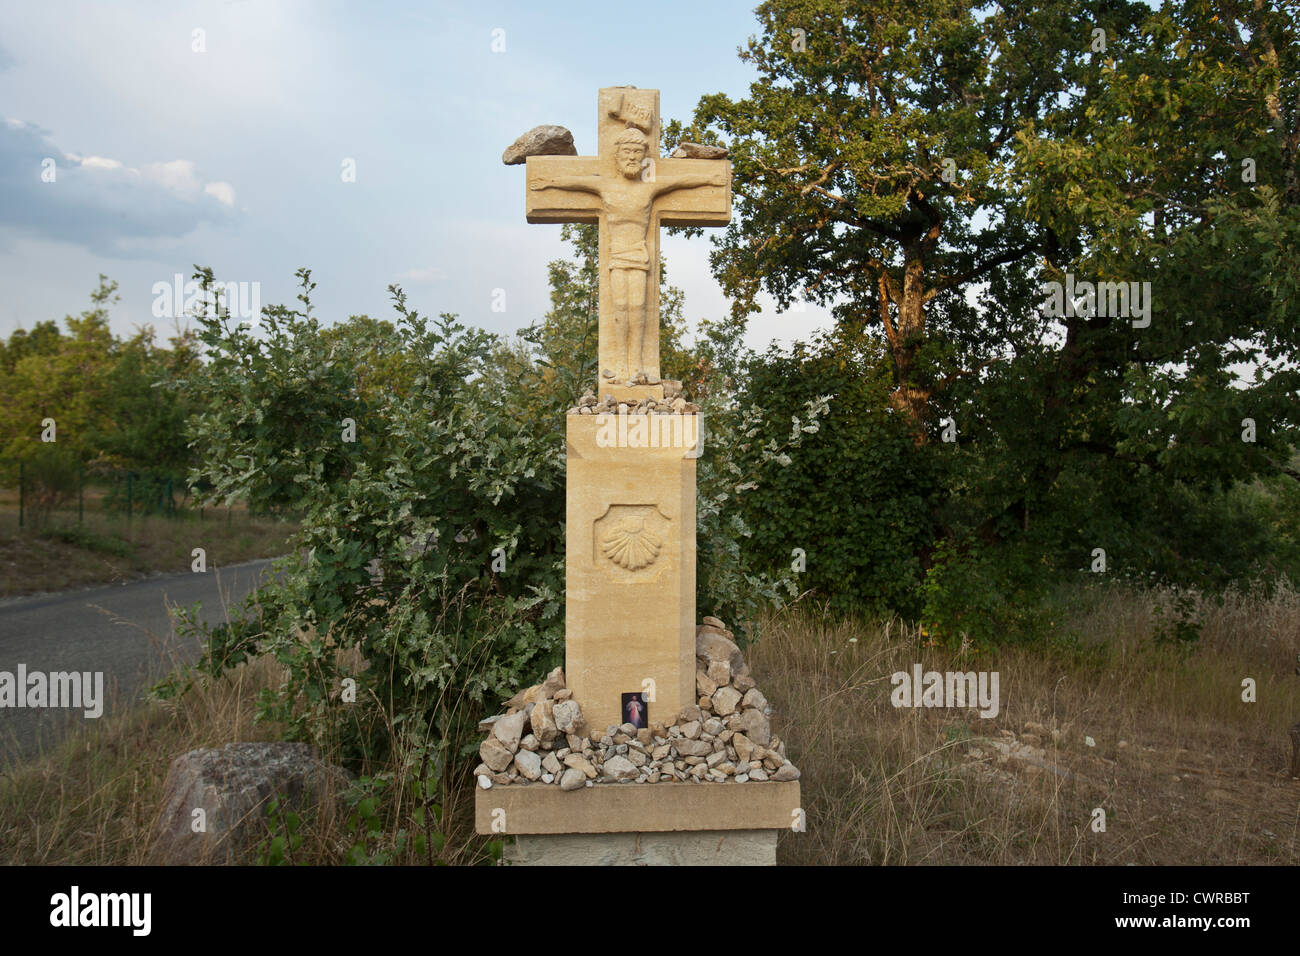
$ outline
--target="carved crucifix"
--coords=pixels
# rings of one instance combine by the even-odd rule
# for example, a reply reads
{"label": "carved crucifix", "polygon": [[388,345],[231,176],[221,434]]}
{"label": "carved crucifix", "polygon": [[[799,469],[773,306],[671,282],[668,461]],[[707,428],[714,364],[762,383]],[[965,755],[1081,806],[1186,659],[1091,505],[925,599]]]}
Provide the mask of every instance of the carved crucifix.
{"label": "carved crucifix", "polygon": [[598,394],[622,398],[663,397],[659,360],[659,270],[658,231],[660,226],[720,226],[730,222],[731,172],[729,160],[659,158],[659,91],[616,86],[599,91],[599,150],[595,157],[528,156],[526,218],[531,223],[586,223],[599,225],[599,295]]}

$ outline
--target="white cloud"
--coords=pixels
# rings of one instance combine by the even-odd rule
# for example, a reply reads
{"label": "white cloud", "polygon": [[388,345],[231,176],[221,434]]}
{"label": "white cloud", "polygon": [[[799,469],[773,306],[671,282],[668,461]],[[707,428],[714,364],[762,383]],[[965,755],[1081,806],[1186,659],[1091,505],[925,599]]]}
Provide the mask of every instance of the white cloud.
{"label": "white cloud", "polygon": [[[174,239],[191,233],[202,221],[225,221],[234,200],[234,188],[224,182],[203,183],[195,161],[183,159],[149,163],[135,169],[112,157],[67,153],[56,147],[47,131],[35,125],[7,120],[0,127],[0,208],[5,210],[5,232],[69,241],[108,255],[130,254],[129,247],[139,249],[152,240]],[[43,176],[49,157],[64,157],[51,178]]]}
{"label": "white cloud", "polygon": [[195,171],[195,164],[188,160],[178,159],[165,162],[147,164],[138,171],[144,180],[158,184],[178,196],[189,198],[197,196],[201,190],[201,183]]}
{"label": "white cloud", "polygon": [[68,158],[78,162],[82,167],[104,169],[116,169],[121,168],[123,164],[120,161],[108,158],[96,156],[81,158],[70,154]]}
{"label": "white cloud", "polygon": [[233,207],[235,195],[233,187],[229,183],[217,181],[208,183],[204,187],[204,192],[212,196],[224,205]]}

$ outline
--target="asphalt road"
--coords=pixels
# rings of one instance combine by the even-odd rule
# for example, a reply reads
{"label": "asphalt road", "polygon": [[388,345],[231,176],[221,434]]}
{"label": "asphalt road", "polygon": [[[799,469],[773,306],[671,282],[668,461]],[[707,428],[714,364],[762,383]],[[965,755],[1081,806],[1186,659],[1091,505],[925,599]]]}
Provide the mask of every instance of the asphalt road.
{"label": "asphalt road", "polygon": [[[53,594],[0,600],[0,671],[17,675],[19,665],[25,665],[27,673],[67,671],[103,672],[103,718],[136,703],[142,690],[172,670],[178,662],[196,660],[200,652],[197,640],[181,641],[172,628],[168,608],[202,603],[202,620],[214,624],[227,620],[226,609],[234,606],[257,587],[271,560],[260,560],[201,573],[166,574],[131,583]],[[88,721],[82,709],[0,707],[0,771],[12,760],[33,755],[57,740],[71,723]]]}

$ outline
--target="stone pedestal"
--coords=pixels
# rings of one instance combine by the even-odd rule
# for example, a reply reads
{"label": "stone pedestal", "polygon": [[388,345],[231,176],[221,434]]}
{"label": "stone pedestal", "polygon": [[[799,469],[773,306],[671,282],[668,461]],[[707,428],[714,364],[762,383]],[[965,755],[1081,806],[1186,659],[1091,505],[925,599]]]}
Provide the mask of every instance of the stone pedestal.
{"label": "stone pedestal", "polygon": [[599,784],[568,793],[544,784],[498,786],[476,792],[476,830],[480,833],[518,838],[506,860],[525,865],[774,865],[778,832],[802,823],[799,782],[785,782],[715,783]]}
{"label": "stone pedestal", "polygon": [[566,506],[566,680],[594,733],[624,721],[623,694],[645,693],[647,700],[646,722],[674,722],[681,708],[695,701],[695,625],[696,519],[695,457],[699,455],[699,418],[686,415],[570,415],[567,419]]}
{"label": "stone pedestal", "polygon": [[725,831],[589,834],[528,835],[517,837],[514,845],[506,849],[503,858],[508,864],[525,866],[776,866],[777,830],[734,830]]}

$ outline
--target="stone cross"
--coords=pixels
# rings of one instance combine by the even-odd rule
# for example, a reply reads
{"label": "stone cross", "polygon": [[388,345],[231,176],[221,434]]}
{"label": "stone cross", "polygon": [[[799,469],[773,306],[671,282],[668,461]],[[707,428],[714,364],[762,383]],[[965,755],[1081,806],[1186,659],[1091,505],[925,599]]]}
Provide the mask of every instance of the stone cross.
{"label": "stone cross", "polygon": [[612,395],[616,399],[662,398],[659,357],[659,226],[724,226],[730,221],[731,189],[730,163],[716,160],[659,158],[659,91],[613,86],[599,91],[598,127],[599,147],[597,156],[528,156],[526,215],[530,223],[583,223],[599,225],[599,295],[598,396]]}
{"label": "stone cross", "polygon": [[[697,416],[568,414],[566,425],[566,680],[595,733],[613,724],[673,722],[682,708],[695,702],[696,459],[700,452]],[[598,103],[599,148],[596,156],[527,155],[526,216],[530,223],[583,223],[599,225],[599,397],[633,405],[643,398],[664,399],[659,362],[659,226],[719,226],[729,222],[731,167],[725,159],[659,158],[659,95],[657,91],[615,86],[599,90]],[[672,420],[682,441],[632,441],[630,437]]]}
{"label": "stone cross", "polygon": [[[521,775],[516,784],[538,776],[543,783],[497,787],[481,776],[474,801],[478,833],[514,833],[519,863],[641,861],[648,853],[706,862],[774,864],[777,829],[802,828],[799,782],[772,766],[766,729],[736,714],[740,690],[711,687],[715,668],[697,678],[697,648],[709,649],[707,631],[696,629],[696,462],[703,450],[700,408],[684,401],[665,402],[665,383],[659,377],[658,230],[661,225],[723,225],[729,220],[731,170],[723,148],[681,143],[675,158],[659,159],[658,91],[615,86],[599,92],[599,148],[595,157],[577,157],[569,131],[549,125],[527,131],[502,154],[507,166],[527,160],[527,219],[536,223],[574,222],[599,225],[599,402],[584,397],[565,417],[565,690],[581,708],[581,721],[568,700],[558,704],[539,691],[529,719],[537,737],[567,735],[550,746],[580,746],[579,737],[601,740],[607,732],[627,756],[606,761],[603,777],[547,779],[535,755],[522,749],[513,758]],[[706,729],[705,709],[747,729],[748,749],[735,736],[736,775],[724,783],[726,767],[719,763],[707,784],[701,774],[719,759],[704,739],[676,739],[677,753],[697,763],[687,779],[646,769],[645,742],[675,723]],[[739,649],[716,635],[728,669],[740,666]],[[761,777],[750,758],[766,760],[774,775]],[[605,786],[614,779],[630,783],[632,775],[653,785]],[[540,772],[530,777],[520,757]]]}

